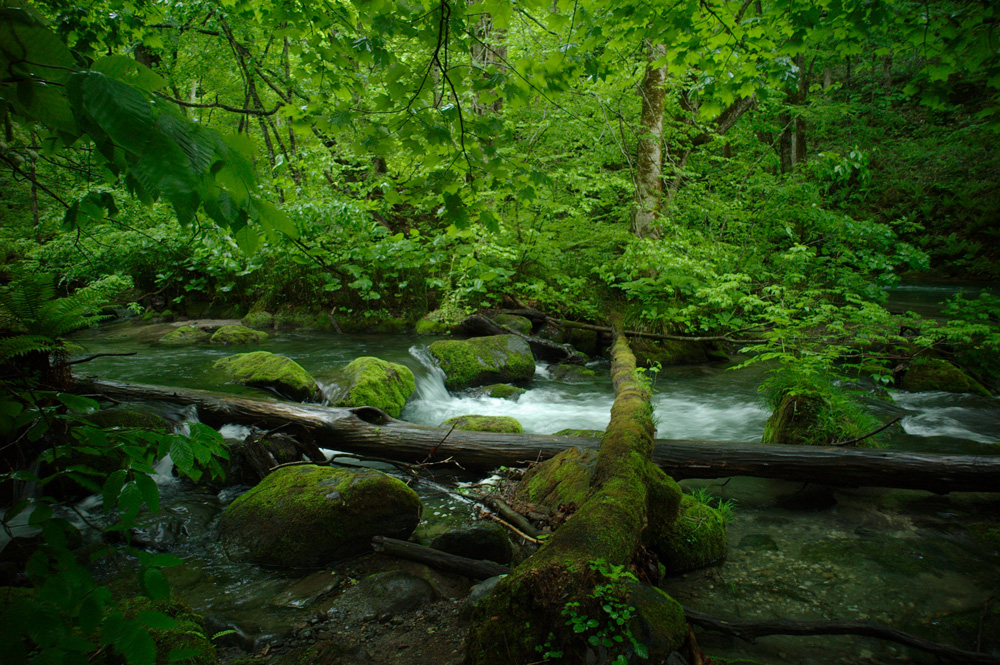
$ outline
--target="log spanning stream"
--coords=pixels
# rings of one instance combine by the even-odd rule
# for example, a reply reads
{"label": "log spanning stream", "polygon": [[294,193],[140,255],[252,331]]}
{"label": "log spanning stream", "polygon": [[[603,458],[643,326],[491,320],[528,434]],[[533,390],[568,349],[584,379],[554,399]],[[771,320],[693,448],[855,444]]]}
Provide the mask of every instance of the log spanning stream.
{"label": "log spanning stream", "polygon": [[[733,505],[728,557],[721,564],[666,582],[666,589],[686,606],[714,615],[747,620],[873,620],[904,631],[971,650],[1000,652],[1000,493],[959,492],[943,495],[920,489],[874,487],[844,478],[851,473],[873,474],[871,464],[850,462],[852,451],[834,451],[848,455],[813,460],[791,475],[765,472],[772,461],[758,459],[750,477],[727,478],[715,459],[682,483],[688,490],[701,489]],[[542,365],[528,391],[515,402],[448,393],[420,350],[434,338],[277,333],[260,348],[291,356],[323,382],[333,370],[364,354],[407,364],[417,374],[418,388],[399,421],[385,421],[373,411],[339,415],[355,424],[353,437],[362,442],[364,431],[405,432],[415,447],[409,459],[419,459],[443,437],[435,426],[448,417],[473,413],[514,416],[530,435],[551,434],[564,428],[603,429],[613,397],[605,366],[595,365],[595,377],[581,381],[561,381]],[[227,562],[211,539],[214,521],[238,490],[210,494],[164,480],[164,516],[150,523],[148,536],[189,562],[176,581],[180,593],[205,614],[258,624],[265,633],[308,618],[308,609],[273,608],[269,600],[293,583],[288,575]],[[768,413],[755,392],[762,376],[756,367],[734,373],[718,366],[665,368],[656,379],[657,436],[674,444],[659,447],[662,454],[686,454],[682,442],[695,440],[708,458],[716,454],[728,464],[750,464]],[[981,458],[966,471],[983,483],[965,489],[1000,489],[982,470],[999,460],[1000,409],[994,400],[937,393],[898,393],[893,403],[872,404],[871,408],[884,422],[900,415],[902,428],[889,433],[887,452],[874,455],[888,465],[902,461],[933,465],[936,454]],[[135,358],[102,358],[77,368],[107,381],[225,392],[238,399],[262,395],[230,385],[209,369],[213,361],[234,351],[215,347],[162,348],[153,343],[167,328],[106,327],[84,341],[88,353],[137,351]],[[754,646],[705,633],[698,638],[709,655],[752,658],[767,663],[855,663],[924,662],[925,657],[900,646],[859,637],[765,637]],[[471,505],[430,482],[418,482],[427,521],[466,521]],[[203,419],[231,434],[246,432],[222,412],[204,409]],[[474,441],[455,431],[444,442],[459,449],[470,450]],[[558,447],[586,440],[536,437]],[[106,384],[101,389],[125,398],[129,389]],[[192,417],[193,408],[174,407],[174,413]],[[484,455],[498,455],[497,447],[484,446]],[[940,492],[963,488],[925,485]],[[772,466],[786,469],[796,467],[787,460]],[[467,466],[478,469],[492,466],[485,462]],[[839,489],[820,484],[839,481]]]}

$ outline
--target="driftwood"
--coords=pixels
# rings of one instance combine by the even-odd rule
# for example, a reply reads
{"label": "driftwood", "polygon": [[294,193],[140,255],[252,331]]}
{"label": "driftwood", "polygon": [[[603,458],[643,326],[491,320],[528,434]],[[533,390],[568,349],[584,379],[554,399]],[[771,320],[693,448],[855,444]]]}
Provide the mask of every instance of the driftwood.
{"label": "driftwood", "polygon": [[586,357],[568,344],[561,344],[548,340],[520,333],[479,314],[475,314],[466,318],[461,325],[462,331],[470,335],[483,336],[513,334],[523,338],[529,345],[534,355],[546,361],[573,364],[582,364],[588,361]]}
{"label": "driftwood", "polygon": [[[209,424],[239,423],[269,429],[283,427],[287,433],[309,437],[322,447],[416,463],[451,459],[466,469],[487,470],[546,459],[571,446],[596,448],[600,441],[595,438],[545,435],[471,432],[419,425],[393,419],[372,406],[347,409],[231,396],[203,391],[94,380],[78,385],[81,390],[125,401],[157,400],[196,406],[201,420]],[[919,453],[831,447],[657,439],[652,460],[676,479],[748,476],[847,486],[870,486],[928,490],[940,493],[955,491],[997,491],[1000,487],[1000,457]]]}
{"label": "driftwood", "polygon": [[781,620],[749,621],[720,619],[685,607],[684,611],[689,622],[704,629],[727,634],[753,643],[757,637],[776,635],[812,636],[821,635],[857,635],[899,643],[959,663],[973,665],[1000,665],[1000,657],[980,652],[965,651],[951,646],[929,641],[919,637],[867,621],[830,621],[808,622]]}
{"label": "driftwood", "polygon": [[510,569],[506,566],[491,561],[473,559],[452,554],[406,541],[376,535],[371,542],[375,551],[397,557],[422,563],[435,568],[452,572],[474,579],[480,580],[508,573]]}

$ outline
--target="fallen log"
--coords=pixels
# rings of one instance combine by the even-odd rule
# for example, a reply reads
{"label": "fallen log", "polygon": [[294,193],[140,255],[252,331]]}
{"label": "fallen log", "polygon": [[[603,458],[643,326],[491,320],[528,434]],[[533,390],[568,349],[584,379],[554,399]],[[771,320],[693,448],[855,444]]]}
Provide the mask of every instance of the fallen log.
{"label": "fallen log", "polygon": [[808,622],[779,619],[759,621],[729,620],[719,618],[684,607],[689,622],[706,630],[724,633],[752,643],[759,637],[774,635],[814,636],[819,635],[858,635],[902,644],[963,665],[1000,665],[1000,657],[986,653],[963,650],[952,646],[933,642],[901,631],[867,621],[826,621]]}
{"label": "fallen log", "polygon": [[481,580],[508,573],[511,569],[504,565],[488,560],[478,560],[452,554],[406,541],[380,536],[375,536],[372,541],[373,550],[396,557],[418,562],[438,569],[456,573],[472,579]]}
{"label": "fallen log", "polygon": [[[232,396],[196,390],[92,380],[79,384],[79,390],[125,401],[160,401],[196,406],[203,422],[215,425],[237,423],[305,435],[322,447],[416,463],[452,459],[464,468],[480,471],[544,460],[571,446],[597,448],[600,439],[568,436],[471,432],[420,425],[393,419],[374,407],[340,408]],[[748,476],[847,486],[866,486],[929,490],[937,493],[1000,490],[1000,456],[946,455],[868,449],[657,439],[652,460],[676,479]]]}

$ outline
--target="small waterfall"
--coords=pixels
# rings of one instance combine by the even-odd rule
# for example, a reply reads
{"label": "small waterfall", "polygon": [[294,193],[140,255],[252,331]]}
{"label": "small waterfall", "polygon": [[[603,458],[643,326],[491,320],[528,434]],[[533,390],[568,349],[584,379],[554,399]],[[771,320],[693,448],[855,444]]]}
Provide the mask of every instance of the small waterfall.
{"label": "small waterfall", "polygon": [[409,348],[410,354],[419,361],[426,373],[416,376],[416,391],[419,399],[429,402],[444,402],[450,400],[451,396],[445,385],[445,373],[430,355],[425,347],[415,345]]}

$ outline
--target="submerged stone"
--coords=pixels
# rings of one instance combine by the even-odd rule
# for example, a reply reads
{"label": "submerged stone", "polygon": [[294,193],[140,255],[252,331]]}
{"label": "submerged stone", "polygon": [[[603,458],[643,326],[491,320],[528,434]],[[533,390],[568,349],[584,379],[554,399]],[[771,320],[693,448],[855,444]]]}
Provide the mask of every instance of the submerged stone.
{"label": "submerged stone", "polygon": [[259,343],[268,337],[267,333],[249,328],[242,325],[232,325],[219,328],[211,337],[210,341],[212,344],[225,345],[233,345],[252,344]]}
{"label": "submerged stone", "polygon": [[195,326],[188,325],[180,327],[163,336],[159,341],[163,344],[174,345],[182,345],[193,344],[207,341],[211,337],[210,333]]}
{"label": "submerged stone", "polygon": [[226,371],[237,382],[252,387],[268,389],[296,400],[305,401],[313,398],[319,390],[314,379],[305,369],[287,357],[263,351],[249,353],[238,354],[218,360],[213,367]]}
{"label": "submerged stone", "polygon": [[471,394],[478,396],[484,396],[515,401],[523,394],[527,392],[525,389],[502,383],[483,386],[471,390]]}
{"label": "submerged stone", "polygon": [[903,390],[912,391],[936,391],[956,393],[970,393],[990,397],[991,393],[981,384],[959,368],[943,359],[933,358],[916,359],[908,365],[900,386]]}
{"label": "submerged stone", "polygon": [[462,340],[447,340],[435,342],[428,348],[446,374],[445,385],[450,390],[456,390],[499,382],[521,383],[530,381],[535,371],[535,361],[528,343],[516,335],[496,335]]}
{"label": "submerged stone", "polygon": [[346,396],[337,401],[335,405],[348,407],[371,406],[381,409],[394,418],[399,417],[408,399],[415,389],[415,379],[411,370],[403,365],[393,363],[374,357],[360,357],[348,364],[343,370],[343,375],[347,380]]}
{"label": "submerged stone", "polygon": [[523,429],[520,423],[513,417],[501,416],[465,415],[447,419],[440,426],[445,427],[452,427],[457,430],[503,433],[522,433]]}
{"label": "submerged stone", "polygon": [[580,365],[564,364],[557,364],[549,367],[549,371],[553,379],[559,381],[567,383],[585,383],[593,381],[596,376],[596,372],[592,369]]}
{"label": "submerged stone", "polygon": [[406,540],[419,522],[422,507],[416,493],[401,481],[373,469],[352,470],[311,465],[278,468],[226,509],[218,525],[221,542],[231,559],[272,567],[316,567],[370,551],[371,540],[376,534]]}

